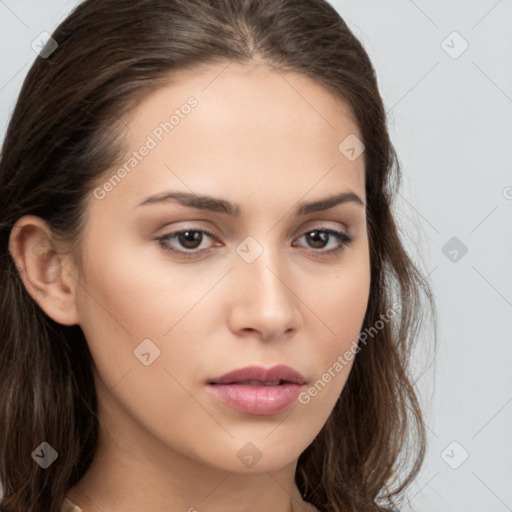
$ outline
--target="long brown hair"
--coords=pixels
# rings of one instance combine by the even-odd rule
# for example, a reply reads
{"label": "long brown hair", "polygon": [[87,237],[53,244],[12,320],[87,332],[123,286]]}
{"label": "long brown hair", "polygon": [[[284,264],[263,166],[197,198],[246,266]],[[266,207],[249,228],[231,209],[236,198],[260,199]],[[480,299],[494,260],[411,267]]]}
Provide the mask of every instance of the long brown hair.
{"label": "long brown hair", "polygon": [[[0,166],[0,474],[4,495],[0,508],[4,512],[59,512],[66,493],[85,473],[93,460],[98,437],[97,401],[92,371],[93,362],[81,327],[60,325],[46,315],[26,291],[8,249],[10,232],[17,219],[29,213],[43,218],[59,238],[79,243],[85,224],[85,199],[103,172],[114,166],[124,151],[120,119],[142,97],[167,82],[174,71],[212,62],[251,62],[255,57],[279,69],[305,74],[351,106],[365,143],[367,214],[370,245],[371,289],[363,330],[373,329],[371,340],[357,353],[349,378],[325,426],[299,458],[295,481],[306,499],[325,512],[382,511],[393,505],[419,470],[425,451],[425,427],[408,367],[411,351],[422,323],[426,304],[435,313],[430,287],[404,249],[392,213],[392,202],[400,183],[400,166],[387,130],[386,117],[373,66],[365,50],[335,9],[323,0],[84,0],[51,35],[59,46],[49,55],[38,56],[26,77],[3,143]],[[46,440],[58,453],[58,462],[43,470],[32,458],[33,450]],[[381,318],[398,301],[401,313],[384,323]]]}

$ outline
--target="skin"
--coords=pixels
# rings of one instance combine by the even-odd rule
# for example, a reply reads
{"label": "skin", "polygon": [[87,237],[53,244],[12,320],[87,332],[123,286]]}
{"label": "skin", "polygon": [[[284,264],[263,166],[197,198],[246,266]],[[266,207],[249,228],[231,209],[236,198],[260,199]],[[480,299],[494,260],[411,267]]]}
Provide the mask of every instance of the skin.
{"label": "skin", "polygon": [[[81,252],[83,268],[64,244],[57,243],[42,218],[23,216],[12,229],[10,249],[28,291],[50,317],[64,325],[81,325],[94,360],[100,419],[100,446],[90,470],[66,495],[86,512],[194,511],[283,512],[309,510],[294,483],[297,459],[324,426],[344,386],[352,363],[346,365],[307,405],[296,401],[284,411],[270,416],[248,415],[228,407],[206,391],[206,381],[247,365],[287,364],[305,376],[308,390],[356,340],[367,308],[370,286],[370,262],[365,207],[351,201],[300,217],[292,213],[297,203],[314,201],[350,190],[365,202],[364,155],[351,162],[337,148],[350,133],[362,138],[352,113],[345,103],[312,80],[298,73],[282,73],[257,61],[251,65],[213,64],[175,74],[173,82],[151,94],[126,118],[127,159],[171,113],[193,95],[199,104],[119,183],[101,199],[87,196],[87,226]],[[169,191],[196,192],[240,204],[240,217],[190,208],[171,202],[137,206],[147,197]],[[154,239],[184,228],[213,231],[215,238],[205,234],[194,244],[179,237],[169,238],[166,245],[185,251],[210,250],[191,260],[168,253]],[[340,252],[329,256],[324,253],[341,245],[332,234],[323,241],[311,237],[311,231],[328,228],[348,233],[355,239]],[[145,338],[159,348],[161,354],[147,367],[133,353]],[[249,235],[264,251],[250,264],[236,250]],[[251,468],[244,465],[236,454],[250,441],[262,456]],[[118,167],[109,170],[98,182],[101,187]],[[249,245],[250,255],[259,246]]]}

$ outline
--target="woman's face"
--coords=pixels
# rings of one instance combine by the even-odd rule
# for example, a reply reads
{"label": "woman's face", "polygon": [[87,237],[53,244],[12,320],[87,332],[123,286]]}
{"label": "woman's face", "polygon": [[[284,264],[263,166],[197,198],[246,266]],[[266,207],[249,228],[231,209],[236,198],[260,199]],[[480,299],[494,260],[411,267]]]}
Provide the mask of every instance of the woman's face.
{"label": "woman's face", "polygon": [[[281,74],[269,67],[216,64],[179,73],[174,83],[146,97],[125,122],[125,135],[130,147],[125,159],[104,175],[88,198],[88,216],[77,305],[79,320],[94,360],[102,423],[126,449],[145,447],[139,456],[179,456],[225,470],[239,472],[275,470],[295,461],[321,430],[336,403],[350,371],[355,345],[367,307],[370,285],[370,263],[365,211],[364,152],[358,158],[360,131],[348,107],[310,79],[295,73]],[[229,372],[249,366],[266,368],[284,364],[302,375],[304,383],[262,384],[256,376],[253,383],[211,384]],[[344,201],[312,207],[306,206],[346,193]],[[279,373],[266,375],[268,381],[287,380],[291,377]],[[172,199],[170,194],[182,194],[182,200]]]}

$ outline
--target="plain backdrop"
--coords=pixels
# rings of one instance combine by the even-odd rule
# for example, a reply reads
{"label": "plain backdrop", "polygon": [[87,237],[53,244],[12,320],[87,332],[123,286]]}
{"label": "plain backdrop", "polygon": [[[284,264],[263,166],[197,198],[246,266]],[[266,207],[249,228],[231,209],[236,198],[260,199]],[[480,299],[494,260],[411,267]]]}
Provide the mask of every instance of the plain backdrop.
{"label": "plain backdrop", "polygon": [[[512,0],[389,0],[340,0],[331,2],[365,46],[375,66],[388,115],[391,136],[400,158],[404,179],[395,210],[407,248],[422,271],[431,281],[439,311],[439,343],[435,365],[419,375],[417,385],[425,407],[429,437],[428,455],[420,475],[407,494],[409,504],[403,510],[422,512],[512,512],[512,247],[512,30]],[[59,0],[0,0],[0,135],[2,139],[23,80],[36,55],[30,45],[43,30],[50,33],[78,2]],[[417,358],[418,370],[422,367],[421,355]],[[431,333],[424,332],[426,345]]]}

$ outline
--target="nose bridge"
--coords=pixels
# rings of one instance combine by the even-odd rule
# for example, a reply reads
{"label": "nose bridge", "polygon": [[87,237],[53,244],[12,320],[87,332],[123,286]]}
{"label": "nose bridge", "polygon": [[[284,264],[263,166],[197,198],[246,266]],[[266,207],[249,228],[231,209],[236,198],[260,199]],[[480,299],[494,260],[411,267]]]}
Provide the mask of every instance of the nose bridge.
{"label": "nose bridge", "polygon": [[297,326],[298,319],[297,298],[292,291],[291,273],[287,271],[288,266],[281,248],[277,246],[271,234],[264,235],[257,238],[249,236],[237,247],[237,252],[240,257],[236,267],[235,278],[238,282],[239,291],[237,295],[239,304],[234,306],[238,313],[237,322],[241,323],[239,327],[259,330],[266,337],[277,336],[289,329]]}

